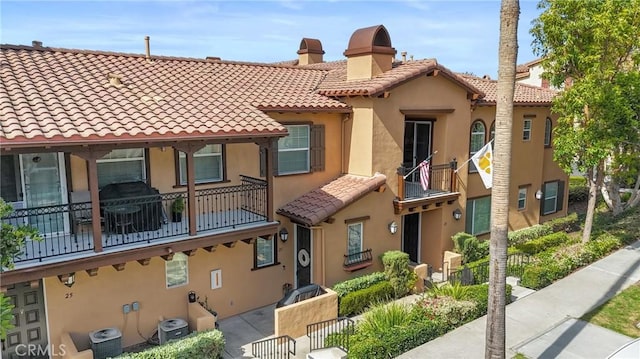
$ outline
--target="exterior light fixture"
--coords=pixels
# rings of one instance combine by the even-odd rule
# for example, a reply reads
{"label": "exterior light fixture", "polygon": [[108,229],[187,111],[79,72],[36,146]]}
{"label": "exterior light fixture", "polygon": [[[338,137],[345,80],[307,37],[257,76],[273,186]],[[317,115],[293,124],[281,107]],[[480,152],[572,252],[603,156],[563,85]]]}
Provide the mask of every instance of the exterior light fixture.
{"label": "exterior light fixture", "polygon": [[75,272],[67,274],[59,275],[58,276],[60,282],[68,287],[72,287],[75,282]]}
{"label": "exterior light fixture", "polygon": [[288,233],[287,229],[283,227],[279,232],[279,235],[282,242],[286,242],[288,239]]}
{"label": "exterior light fixture", "polygon": [[396,234],[398,230],[398,226],[396,222],[394,221],[392,221],[388,226],[389,231],[392,235]]}
{"label": "exterior light fixture", "polygon": [[453,212],[452,214],[455,220],[460,220],[462,217],[462,211],[458,208],[456,208]]}
{"label": "exterior light fixture", "polygon": [[535,194],[535,197],[537,200],[541,200],[543,196],[543,192],[541,190],[537,190]]}

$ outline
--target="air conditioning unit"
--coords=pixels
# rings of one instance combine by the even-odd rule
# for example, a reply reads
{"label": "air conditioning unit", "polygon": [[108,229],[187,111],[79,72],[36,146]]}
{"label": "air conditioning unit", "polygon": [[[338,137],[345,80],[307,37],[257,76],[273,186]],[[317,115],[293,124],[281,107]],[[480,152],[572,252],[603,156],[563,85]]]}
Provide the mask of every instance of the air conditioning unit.
{"label": "air conditioning unit", "polygon": [[117,356],[122,354],[122,333],[116,328],[107,328],[98,330],[89,333],[92,351],[94,359],[103,359]]}
{"label": "air conditioning unit", "polygon": [[171,340],[182,338],[189,335],[188,324],[185,320],[178,318],[164,320],[158,324],[158,336],[160,344],[163,344]]}

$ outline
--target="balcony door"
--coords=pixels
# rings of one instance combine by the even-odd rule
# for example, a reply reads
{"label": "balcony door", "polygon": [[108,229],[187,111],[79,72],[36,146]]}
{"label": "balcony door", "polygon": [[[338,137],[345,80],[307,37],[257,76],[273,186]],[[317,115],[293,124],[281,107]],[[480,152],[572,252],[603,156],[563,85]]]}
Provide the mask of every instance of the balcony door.
{"label": "balcony door", "polygon": [[[24,154],[20,155],[20,171],[22,175],[21,181],[23,188],[25,207],[27,208],[53,206],[59,205],[67,203],[66,193],[67,193],[65,172],[64,167],[64,155],[61,153],[37,153],[33,154]],[[45,215],[42,214],[48,212],[46,210],[41,213],[34,213],[29,217],[28,221],[30,225],[38,229],[40,233],[52,234],[69,232],[69,225],[67,216],[63,215],[63,211],[59,211],[55,210]]]}
{"label": "balcony door", "polygon": [[[432,152],[432,135],[433,119],[417,119],[405,121],[404,141],[403,162],[403,166],[409,169],[413,168],[429,156]],[[418,171],[410,177],[406,179],[412,182],[419,182]]]}

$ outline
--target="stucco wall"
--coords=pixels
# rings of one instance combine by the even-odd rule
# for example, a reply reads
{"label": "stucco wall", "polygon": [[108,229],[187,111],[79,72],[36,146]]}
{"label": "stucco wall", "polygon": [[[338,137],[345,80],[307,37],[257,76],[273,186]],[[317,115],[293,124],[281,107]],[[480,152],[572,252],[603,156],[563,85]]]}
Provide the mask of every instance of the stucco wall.
{"label": "stucco wall", "polygon": [[327,293],[287,306],[275,309],[274,316],[274,336],[288,335],[293,338],[298,338],[306,335],[306,325],[337,318],[338,312],[338,297],[336,292],[326,288]]}
{"label": "stucco wall", "polygon": [[[49,331],[52,343],[58,345],[63,332],[85,334],[93,330],[108,327],[117,327],[123,332],[123,345],[128,346],[144,341],[137,332],[137,327],[144,336],[151,336],[161,317],[167,318],[178,317],[187,320],[188,292],[194,290],[202,300],[207,297],[209,306],[217,311],[220,319],[275,302],[282,297],[282,286],[293,274],[278,265],[253,271],[253,246],[240,241],[232,249],[220,245],[213,254],[200,249],[188,260],[189,284],[167,290],[164,259],[155,256],[146,267],[136,262],[127,263],[124,270],[119,272],[110,266],[100,268],[97,276],[91,277],[84,271],[76,272],[76,283],[70,288],[60,283],[57,277],[45,277],[45,294],[47,303]],[[210,272],[215,269],[222,269],[222,288],[211,290]],[[123,315],[122,304],[130,304],[135,301],[140,302],[140,311]],[[277,240],[279,246],[283,243]]]}

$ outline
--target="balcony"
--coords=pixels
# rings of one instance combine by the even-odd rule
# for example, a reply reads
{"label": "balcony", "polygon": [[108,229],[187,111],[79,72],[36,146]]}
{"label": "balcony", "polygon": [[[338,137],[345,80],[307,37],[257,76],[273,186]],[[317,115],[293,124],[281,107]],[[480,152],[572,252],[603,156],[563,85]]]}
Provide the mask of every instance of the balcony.
{"label": "balcony", "polygon": [[[241,175],[241,184],[200,190],[195,192],[196,236],[190,235],[188,211],[186,209],[180,219],[173,215],[171,209],[174,202],[181,198],[185,204],[185,208],[189,207],[187,192],[159,193],[150,195],[104,200],[100,200],[101,230],[101,242],[103,252],[112,252],[215,235],[235,230],[250,228],[257,225],[267,224],[267,183],[262,180]],[[91,213],[91,201],[68,204],[18,209],[1,221],[15,225],[29,225],[37,229],[43,237],[42,241],[27,240],[22,253],[13,259],[17,269],[36,265],[80,258],[96,254],[96,239],[92,231],[94,227],[91,222],[80,221],[81,214]]]}
{"label": "balcony", "polygon": [[394,201],[394,206],[396,214],[400,214],[404,208],[414,208],[417,206],[423,206],[427,207],[433,203],[439,206],[445,201],[451,203],[458,197],[457,188],[457,179],[456,174],[457,162],[453,161],[447,164],[432,165],[429,170],[429,180],[427,190],[423,189],[420,180],[420,173],[419,169],[411,173],[412,168],[408,167],[399,167],[397,171],[398,177],[398,196]]}

